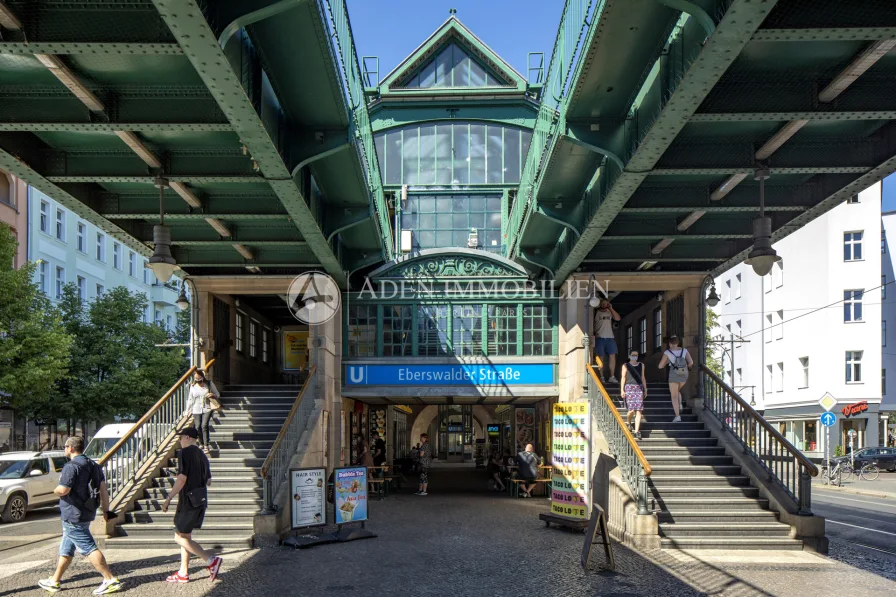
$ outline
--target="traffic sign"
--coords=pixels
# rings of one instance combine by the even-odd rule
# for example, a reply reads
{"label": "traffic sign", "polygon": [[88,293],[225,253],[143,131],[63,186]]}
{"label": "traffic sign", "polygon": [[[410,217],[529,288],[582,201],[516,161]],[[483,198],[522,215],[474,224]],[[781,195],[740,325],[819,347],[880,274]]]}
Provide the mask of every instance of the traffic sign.
{"label": "traffic sign", "polygon": [[830,412],[826,412],[821,415],[820,420],[821,424],[826,427],[832,427],[836,422],[836,415]]}
{"label": "traffic sign", "polygon": [[826,393],[819,401],[819,403],[825,411],[829,412],[837,405],[837,401],[830,393]]}

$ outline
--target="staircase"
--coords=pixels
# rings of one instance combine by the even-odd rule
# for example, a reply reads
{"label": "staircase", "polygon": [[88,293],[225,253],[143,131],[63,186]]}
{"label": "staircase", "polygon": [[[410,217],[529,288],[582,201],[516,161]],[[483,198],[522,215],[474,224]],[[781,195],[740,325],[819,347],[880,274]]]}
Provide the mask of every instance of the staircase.
{"label": "staircase", "polygon": [[[209,489],[209,504],[202,529],[195,532],[192,536],[206,548],[247,548],[253,545],[253,518],[263,507],[260,469],[302,386],[282,385],[235,385],[221,392],[222,411],[214,415],[210,426],[212,483]],[[117,527],[119,536],[106,540],[109,548],[153,548],[172,539],[174,514],[180,495],[174,498],[167,513],[161,512],[161,507],[175,481],[177,473],[177,458],[172,458],[135,505],[135,509],[125,515],[125,522]]]}
{"label": "staircase", "polygon": [[[789,537],[791,526],[778,522],[778,513],[768,510],[768,500],[759,496],[759,490],[727,454],[725,449],[688,406],[681,409],[681,423],[672,423],[674,416],[668,385],[664,383],[649,383],[641,427],[642,439],[638,443],[653,471],[649,478],[652,497],[651,507],[657,513],[662,547],[672,549],[758,549],[802,550],[802,541]],[[607,393],[615,399],[619,412],[625,417],[626,412],[618,384],[606,384]]]}

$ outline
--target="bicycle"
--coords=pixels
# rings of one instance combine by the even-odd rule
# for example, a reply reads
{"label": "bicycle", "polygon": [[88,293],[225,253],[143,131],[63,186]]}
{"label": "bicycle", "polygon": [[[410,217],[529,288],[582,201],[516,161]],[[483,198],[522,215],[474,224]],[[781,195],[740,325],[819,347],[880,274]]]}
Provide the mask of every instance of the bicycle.
{"label": "bicycle", "polygon": [[880,473],[879,467],[874,463],[869,462],[864,464],[861,468],[856,474],[862,479],[868,481],[873,481],[877,479]]}

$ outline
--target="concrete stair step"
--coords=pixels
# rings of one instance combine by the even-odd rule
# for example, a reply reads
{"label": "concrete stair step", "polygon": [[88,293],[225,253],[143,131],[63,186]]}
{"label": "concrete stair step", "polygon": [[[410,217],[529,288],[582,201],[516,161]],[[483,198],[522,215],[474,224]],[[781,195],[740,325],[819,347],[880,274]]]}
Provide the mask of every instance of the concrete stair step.
{"label": "concrete stair step", "polygon": [[765,522],[761,523],[659,523],[660,534],[665,537],[782,537],[789,538],[791,527],[786,524],[775,522]]}
{"label": "concrete stair step", "polygon": [[717,475],[665,474],[661,471],[655,472],[649,477],[650,483],[662,491],[667,487],[680,486],[723,486],[738,487],[750,485],[750,478],[742,475],[731,475],[721,476]]}
{"label": "concrete stair step", "polygon": [[[707,439],[712,437],[710,431],[706,429],[683,429],[680,427],[668,429],[654,429],[656,428],[641,429],[642,435],[645,439],[690,439],[703,438]],[[673,424],[677,426],[682,424]]]}
{"label": "concrete stair step", "polygon": [[276,425],[281,428],[290,410],[284,408],[282,416],[270,413],[272,411],[264,411],[260,414],[253,414],[249,412],[237,410],[217,413],[212,417],[211,423],[218,425],[252,424],[253,425]]}
{"label": "concrete stair step", "polygon": [[[231,498],[236,497],[249,497],[254,496],[259,499],[263,497],[263,489],[261,486],[255,487],[219,487],[214,484],[208,488],[208,498],[210,502],[217,500],[220,502],[225,501],[230,502]],[[164,500],[169,496],[171,488],[162,486],[154,486],[144,490],[144,499],[155,500]],[[180,498],[179,493],[175,499]]]}
{"label": "concrete stair step", "polygon": [[[193,536],[202,543],[204,549],[237,549],[253,547],[253,538],[252,534],[229,537],[222,537],[213,535],[205,536],[200,534],[201,530]],[[158,537],[149,536],[145,537],[132,537],[124,536],[105,539],[107,549],[158,549],[161,544]],[[172,538],[171,543],[176,548]]]}
{"label": "concrete stair step", "polygon": [[[226,508],[229,510],[253,507],[260,509],[263,505],[263,498],[259,497],[251,497],[255,494],[247,494],[246,493],[230,495],[210,496],[210,509],[215,508]],[[145,496],[135,502],[137,503],[135,510],[150,511],[160,511],[166,497],[149,497]],[[178,494],[171,502],[169,512],[174,512],[180,497]]]}
{"label": "concrete stair step", "polygon": [[727,465],[732,465],[733,461],[731,457],[726,455],[712,455],[668,454],[652,454],[648,460],[651,466],[675,464],[710,465],[714,466]]}
{"label": "concrete stair step", "polygon": [[[642,450],[653,448],[665,448],[669,447],[676,448],[707,447],[716,447],[719,441],[713,437],[672,438],[658,435],[650,436],[644,435],[643,439],[638,442]],[[654,432],[658,434],[661,432]]]}
{"label": "concrete stair step", "polygon": [[[222,536],[228,536],[235,535],[239,536],[252,535],[255,530],[251,519],[247,522],[212,522],[205,518],[201,530],[195,531],[194,537],[201,542],[203,534]],[[173,529],[173,519],[168,523],[125,523],[117,526],[118,532],[125,536],[170,536]]]}
{"label": "concrete stair step", "polygon": [[662,504],[665,510],[671,512],[674,517],[677,510],[690,511],[699,508],[709,511],[716,511],[729,512],[745,510],[765,510],[768,506],[768,500],[763,498],[731,497],[705,497],[701,498],[663,497]]}
{"label": "concrete stair step", "polygon": [[217,440],[234,441],[244,440],[255,441],[262,441],[267,440],[273,442],[277,436],[280,430],[268,432],[257,432],[233,430],[234,431],[210,431],[210,438],[212,442]]}
{"label": "concrete stair step", "polygon": [[706,428],[703,423],[698,421],[690,422],[683,421],[674,423],[671,420],[667,421],[654,421],[642,422],[641,431],[660,430],[676,431],[683,430],[702,430]]}
{"label": "concrete stair step", "polygon": [[660,523],[734,523],[740,522],[753,524],[778,520],[777,513],[767,510],[749,510],[717,512],[702,510],[677,510],[673,513],[659,509],[656,513]]}
{"label": "concrete stair step", "polygon": [[724,447],[720,446],[684,446],[670,445],[666,446],[660,445],[649,444],[640,446],[642,451],[648,458],[666,454],[671,455],[717,456],[725,455],[726,451]]}
{"label": "concrete stair step", "polygon": [[802,550],[803,546],[801,541],[795,539],[772,537],[743,537],[739,538],[727,537],[720,538],[716,537],[683,537],[679,538],[661,538],[661,549],[713,549],[736,550]]}
{"label": "concrete stair step", "polygon": [[[255,475],[241,476],[219,476],[215,475],[213,470],[212,477],[212,485],[209,489],[209,491],[222,488],[221,486],[229,488],[242,488],[249,490],[253,488],[262,486],[262,480],[256,471]],[[156,477],[153,481],[155,487],[171,488],[175,483],[176,479],[175,475]]]}
{"label": "concrete stair step", "polygon": [[[648,424],[658,424],[671,423],[674,417],[674,412],[670,411],[667,413],[644,413],[642,416],[642,429]],[[698,424],[699,421],[696,415],[681,415],[682,420],[681,423],[676,423],[676,425],[680,425],[683,423],[694,424]],[[619,411],[623,418],[627,418],[627,410],[622,407]]]}
{"label": "concrete stair step", "polygon": [[257,402],[262,403],[275,402],[273,403],[282,402],[293,403],[297,397],[297,394],[289,393],[236,393],[222,392],[219,399],[222,404],[245,402]]}
{"label": "concrete stair step", "polygon": [[[241,480],[250,479],[260,476],[260,467],[238,466],[240,465],[231,466],[212,464],[211,471],[214,479],[217,480],[223,478],[237,478]],[[163,469],[165,477],[175,478],[178,470],[174,467],[168,467]]]}
{"label": "concrete stair step", "polygon": [[264,458],[273,446],[273,438],[269,439],[232,439],[228,440],[212,438],[212,459],[228,450],[260,450],[264,452]]}
{"label": "concrete stair step", "polygon": [[[254,516],[258,513],[258,509],[249,509],[241,510],[235,509],[221,510],[213,509],[207,511],[205,515],[205,522],[221,522],[223,523],[252,521]],[[136,510],[125,514],[125,523],[142,524],[151,524],[155,523],[169,525],[173,525],[174,513],[170,508],[168,513],[157,511]]]}
{"label": "concrete stair step", "polygon": [[738,497],[759,498],[759,488],[748,486],[729,486],[725,485],[707,486],[702,484],[696,486],[689,484],[690,485],[671,486],[667,485],[660,488],[654,487],[655,500],[659,502],[666,498],[685,497],[693,497],[695,498],[703,496],[712,497]]}
{"label": "concrete stair step", "polygon": [[223,412],[227,415],[240,414],[244,413],[254,416],[281,416],[285,418],[293,405],[291,402],[287,404],[268,403],[256,404],[233,403],[233,404],[221,404],[224,408]]}
{"label": "concrete stair step", "polygon": [[261,434],[272,433],[276,435],[282,429],[282,424],[266,424],[244,423],[215,423],[210,425],[210,434],[213,438],[216,433],[242,433]]}
{"label": "concrete stair step", "polygon": [[691,476],[724,476],[729,475],[740,476],[742,472],[741,466],[735,464],[729,465],[706,465],[684,464],[656,464],[650,463],[654,473],[663,476],[673,476],[676,474]]}

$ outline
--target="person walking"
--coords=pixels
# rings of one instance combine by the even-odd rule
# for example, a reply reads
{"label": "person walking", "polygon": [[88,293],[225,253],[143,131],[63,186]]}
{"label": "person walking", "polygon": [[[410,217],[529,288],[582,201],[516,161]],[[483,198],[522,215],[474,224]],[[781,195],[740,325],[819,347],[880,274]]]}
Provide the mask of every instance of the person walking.
{"label": "person walking", "polygon": [[84,442],[83,437],[71,436],[65,442],[65,456],[70,460],[63,466],[58,485],[53,492],[60,497],[59,504],[63,531],[56,571],[52,577],[39,580],[38,586],[54,594],[61,589],[61,579],[71,564],[76,550],[89,561],[103,577],[103,583],[92,593],[99,596],[122,590],[122,584],[112,573],[103,554],[98,548],[90,531],[91,522],[95,519],[97,508],[101,506],[106,522],[116,517],[109,509],[109,496],[102,468],[83,454]]}
{"label": "person walking", "polygon": [[[624,399],[627,411],[626,420],[628,426],[638,440],[642,439],[640,428],[644,406],[644,401],[647,396],[646,374],[644,363],[638,363],[639,354],[636,350],[632,350],[629,355],[629,362],[623,365],[621,376],[621,394]],[[635,420],[634,426],[631,425],[633,416]]]}
{"label": "person walking", "polygon": [[357,438],[358,452],[358,464],[369,468],[370,467],[374,466],[374,460],[370,450],[370,446],[362,434],[358,434]]}
{"label": "person walking", "polygon": [[428,487],[428,474],[432,459],[432,449],[431,445],[428,441],[428,434],[421,434],[420,439],[421,440],[419,454],[419,487],[416,495],[424,496],[428,495],[427,491]]}
{"label": "person walking", "polygon": [[213,383],[205,375],[204,371],[197,369],[195,373],[194,378],[187,401],[186,412],[192,414],[194,426],[199,434],[199,446],[207,455],[209,454],[210,438],[209,424],[214,411],[211,406],[211,397],[218,399],[219,395]]}
{"label": "person walking", "polygon": [[599,305],[594,314],[594,333],[595,337],[594,346],[595,354],[609,365],[608,383],[617,383],[617,378],[615,377],[616,355],[618,351],[613,330],[613,321],[620,321],[621,317],[613,308],[609,301],[605,298],[600,300]]}
{"label": "person walking", "polygon": [[680,412],[681,402],[681,391],[688,378],[689,373],[694,364],[692,358],[686,349],[679,346],[680,342],[678,337],[674,335],[668,339],[668,348],[664,353],[659,364],[661,370],[669,366],[668,380],[672,403],[675,416],[672,422],[681,422]]}
{"label": "person walking", "polygon": [[181,449],[178,458],[178,473],[174,485],[162,506],[162,511],[167,512],[172,499],[180,493],[174,518],[175,540],[180,547],[181,563],[179,570],[165,579],[168,583],[189,583],[189,561],[192,554],[205,562],[211,582],[216,580],[224,559],[202,548],[191,536],[192,532],[202,526],[207,505],[207,488],[211,483],[211,472],[208,458],[197,446],[199,431],[192,427],[188,427],[179,432]]}

